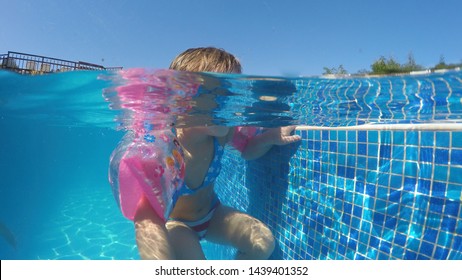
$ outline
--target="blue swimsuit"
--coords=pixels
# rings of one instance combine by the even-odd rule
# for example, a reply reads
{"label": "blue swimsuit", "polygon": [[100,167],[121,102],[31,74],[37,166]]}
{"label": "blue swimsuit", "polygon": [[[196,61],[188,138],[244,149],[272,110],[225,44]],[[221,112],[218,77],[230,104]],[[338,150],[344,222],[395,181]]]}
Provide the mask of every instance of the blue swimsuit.
{"label": "blue swimsuit", "polygon": [[[175,202],[181,196],[190,195],[194,194],[201,189],[205,188],[215,181],[221,170],[221,158],[224,152],[224,148],[220,144],[214,136],[214,156],[211,162],[208,170],[201,185],[194,189],[189,188],[185,183],[181,186],[175,194],[173,198]],[[198,220],[192,221],[180,219],[169,218],[169,220],[179,221],[185,224],[195,231],[196,231],[201,240],[205,235],[211,219],[216,209],[221,203],[215,195],[211,208],[207,214],[202,218]]]}
{"label": "blue swimsuit", "polygon": [[195,194],[198,191],[208,186],[215,181],[216,178],[219,174],[221,170],[221,158],[223,154],[224,150],[223,145],[222,147],[215,136],[214,139],[214,156],[211,162],[208,170],[205,176],[204,180],[200,186],[194,189],[190,189],[186,184],[183,184],[181,188],[179,189],[178,194],[179,196]]}

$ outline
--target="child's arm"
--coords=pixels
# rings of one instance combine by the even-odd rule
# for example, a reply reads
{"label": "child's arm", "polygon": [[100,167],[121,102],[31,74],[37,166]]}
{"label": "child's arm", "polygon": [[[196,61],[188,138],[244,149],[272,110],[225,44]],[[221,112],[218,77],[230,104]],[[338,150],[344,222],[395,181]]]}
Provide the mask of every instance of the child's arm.
{"label": "child's arm", "polygon": [[[240,147],[236,148],[241,151],[242,157],[247,160],[250,160],[258,158],[262,156],[274,145],[285,145],[293,143],[298,141],[302,138],[298,135],[290,135],[295,128],[295,126],[287,126],[285,127],[280,127],[267,129],[266,131],[261,134],[255,136],[251,136],[241,141]],[[235,141],[233,138],[233,142],[239,142]]]}

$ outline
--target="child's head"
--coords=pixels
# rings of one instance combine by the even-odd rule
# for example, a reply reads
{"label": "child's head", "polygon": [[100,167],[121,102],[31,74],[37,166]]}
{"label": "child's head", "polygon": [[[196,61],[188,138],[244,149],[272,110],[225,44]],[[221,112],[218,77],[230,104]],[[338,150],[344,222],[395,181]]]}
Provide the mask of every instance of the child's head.
{"label": "child's head", "polygon": [[191,48],[178,55],[172,62],[169,68],[175,70],[181,71],[202,72],[236,73],[241,74],[241,66],[239,60],[233,55],[225,51],[225,50],[212,47],[202,47],[200,48]]}

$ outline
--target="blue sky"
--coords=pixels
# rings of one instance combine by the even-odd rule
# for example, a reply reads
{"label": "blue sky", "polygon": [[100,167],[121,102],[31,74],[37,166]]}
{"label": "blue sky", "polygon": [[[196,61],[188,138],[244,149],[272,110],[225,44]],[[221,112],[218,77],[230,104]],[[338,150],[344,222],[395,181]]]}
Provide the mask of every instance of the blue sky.
{"label": "blue sky", "polygon": [[403,63],[411,51],[417,63],[427,67],[435,65],[443,54],[446,63],[460,63],[462,59],[462,37],[460,33],[462,25],[462,0],[452,0],[278,0],[85,0],[0,0],[1,9],[0,24],[0,52],[17,51],[72,60],[79,60],[111,66],[161,68],[167,68],[171,60],[180,52],[190,47],[207,46],[221,47],[233,53],[241,60],[246,74],[266,75],[307,76],[321,74],[324,66],[335,67],[341,64],[351,73],[364,69],[370,69],[370,65],[381,56],[392,57]]}

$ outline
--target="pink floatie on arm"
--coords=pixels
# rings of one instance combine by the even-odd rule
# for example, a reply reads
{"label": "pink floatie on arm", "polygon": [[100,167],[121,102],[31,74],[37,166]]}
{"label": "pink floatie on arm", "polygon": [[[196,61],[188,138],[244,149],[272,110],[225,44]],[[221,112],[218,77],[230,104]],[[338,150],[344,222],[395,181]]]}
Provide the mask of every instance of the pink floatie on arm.
{"label": "pink floatie on arm", "polygon": [[255,136],[257,132],[257,128],[255,127],[235,127],[235,129],[232,140],[231,141],[231,145],[236,149],[241,152],[243,152],[248,143],[251,138]]}
{"label": "pink floatie on arm", "polygon": [[166,221],[175,203],[174,199],[174,195],[178,188],[182,185],[184,177],[184,163],[181,148],[174,143],[175,136],[170,132],[154,132],[152,136],[154,140],[146,141],[144,139],[129,137],[125,138],[116,150],[124,153],[119,156],[113,156],[111,159],[111,170],[115,171],[110,173],[110,181],[122,214],[128,219],[133,220],[135,216],[137,208],[142,196],[146,197],[154,211],[158,214],[159,217]]}

